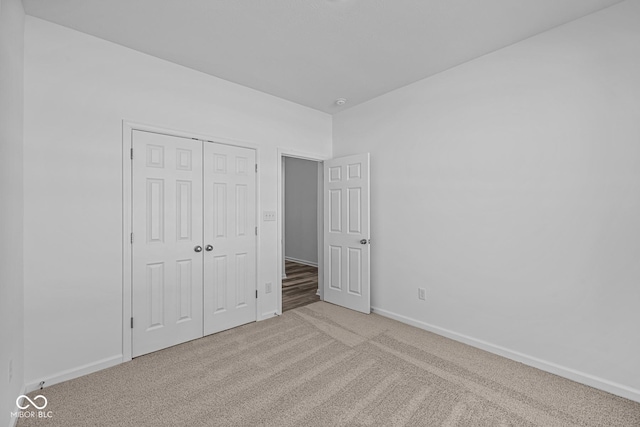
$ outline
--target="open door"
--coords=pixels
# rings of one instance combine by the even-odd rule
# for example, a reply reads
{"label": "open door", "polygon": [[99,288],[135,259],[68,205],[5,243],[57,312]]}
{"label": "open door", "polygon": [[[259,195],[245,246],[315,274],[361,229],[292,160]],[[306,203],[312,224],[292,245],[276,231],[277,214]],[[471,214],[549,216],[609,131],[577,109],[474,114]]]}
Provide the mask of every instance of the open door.
{"label": "open door", "polygon": [[365,313],[370,313],[370,200],[369,153],[324,161],[324,301]]}

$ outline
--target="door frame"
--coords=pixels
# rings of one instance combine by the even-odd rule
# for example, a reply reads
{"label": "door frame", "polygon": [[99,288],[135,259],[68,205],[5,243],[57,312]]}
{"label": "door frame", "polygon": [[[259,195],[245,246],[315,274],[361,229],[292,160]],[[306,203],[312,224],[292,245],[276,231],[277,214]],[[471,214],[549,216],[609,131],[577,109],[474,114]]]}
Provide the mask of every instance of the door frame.
{"label": "door frame", "polygon": [[[132,296],[133,252],[131,247],[130,238],[132,227],[133,208],[132,197],[132,164],[130,153],[133,141],[133,131],[138,130],[166,135],[229,145],[256,150],[256,164],[260,165],[260,148],[256,143],[218,136],[213,136],[180,130],[171,129],[159,126],[146,124],[128,120],[122,120],[122,362],[132,361],[132,352],[133,336],[130,324],[133,300]],[[261,181],[260,176],[262,167],[258,167],[256,175],[256,224],[258,228],[258,233],[256,237],[256,289],[258,289],[259,276],[261,259],[260,253],[261,241],[261,224],[259,220],[261,208]],[[259,297],[256,302],[256,320],[260,320],[261,299]]]}
{"label": "door frame", "polygon": [[284,178],[283,173],[284,157],[290,157],[317,162],[318,166],[318,201],[317,205],[318,213],[317,219],[318,245],[318,288],[320,295],[320,299],[323,300],[323,282],[324,276],[323,272],[324,260],[324,209],[323,186],[323,162],[332,158],[329,156],[305,152],[279,147],[277,150],[277,220],[277,234],[278,238],[277,245],[277,274],[275,291],[277,292],[277,315],[282,315],[282,287],[284,264],[284,223],[285,219],[284,214]]}

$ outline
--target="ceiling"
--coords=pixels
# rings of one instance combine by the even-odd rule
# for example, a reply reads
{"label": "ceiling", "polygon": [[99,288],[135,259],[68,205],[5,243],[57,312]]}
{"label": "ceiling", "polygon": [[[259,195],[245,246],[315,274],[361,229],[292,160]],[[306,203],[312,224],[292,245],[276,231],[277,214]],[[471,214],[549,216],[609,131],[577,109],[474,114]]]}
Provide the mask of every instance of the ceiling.
{"label": "ceiling", "polygon": [[[332,114],[593,12],[617,3],[622,0],[187,0],[22,0],[27,13],[193,69]],[[343,107],[335,104],[337,97],[349,100]]]}

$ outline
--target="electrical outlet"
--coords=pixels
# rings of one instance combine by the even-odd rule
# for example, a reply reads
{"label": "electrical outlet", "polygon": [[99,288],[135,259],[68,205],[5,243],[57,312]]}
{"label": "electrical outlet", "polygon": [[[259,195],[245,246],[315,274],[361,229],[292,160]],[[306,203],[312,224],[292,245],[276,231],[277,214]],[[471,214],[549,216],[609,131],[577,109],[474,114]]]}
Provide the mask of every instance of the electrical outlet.
{"label": "electrical outlet", "polygon": [[263,211],[263,221],[276,221],[276,212],[274,211]]}
{"label": "electrical outlet", "polygon": [[273,283],[269,282],[265,284],[265,293],[271,293],[272,291],[272,284]]}
{"label": "electrical outlet", "polygon": [[426,289],[424,288],[418,288],[418,299],[421,300],[425,301],[426,299]]}
{"label": "electrical outlet", "polygon": [[8,381],[10,382],[12,381],[13,373],[13,359],[9,360],[8,369]]}

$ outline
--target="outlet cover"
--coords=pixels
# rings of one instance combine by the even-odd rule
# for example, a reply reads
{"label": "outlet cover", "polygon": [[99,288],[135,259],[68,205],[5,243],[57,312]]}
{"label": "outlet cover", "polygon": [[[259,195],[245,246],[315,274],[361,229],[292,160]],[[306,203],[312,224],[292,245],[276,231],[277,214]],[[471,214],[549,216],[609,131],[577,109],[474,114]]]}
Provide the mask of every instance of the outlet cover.
{"label": "outlet cover", "polygon": [[265,293],[271,293],[272,291],[272,282],[271,284],[270,282],[265,284]]}

